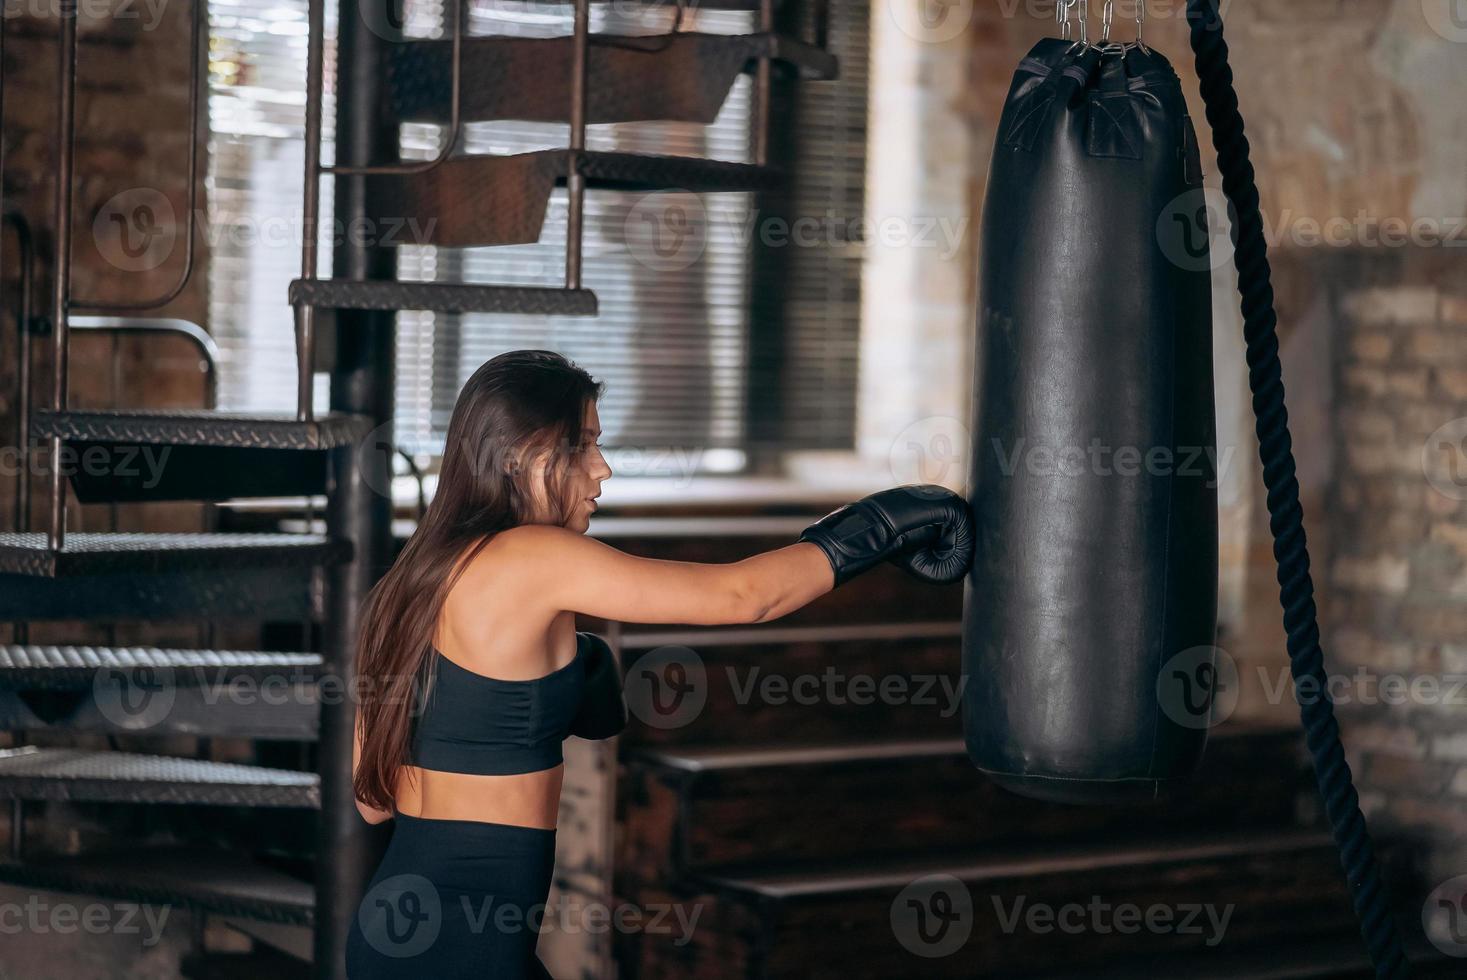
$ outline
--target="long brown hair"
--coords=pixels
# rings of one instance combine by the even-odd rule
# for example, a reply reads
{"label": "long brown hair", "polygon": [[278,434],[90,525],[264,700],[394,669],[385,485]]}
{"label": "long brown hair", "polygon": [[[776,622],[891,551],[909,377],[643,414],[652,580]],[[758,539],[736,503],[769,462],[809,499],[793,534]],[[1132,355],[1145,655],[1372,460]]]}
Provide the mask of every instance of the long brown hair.
{"label": "long brown hair", "polygon": [[531,460],[546,457],[545,482],[553,523],[563,524],[577,502],[568,498],[575,490],[569,475],[582,443],[586,405],[601,396],[604,386],[560,354],[546,350],[519,350],[502,353],[480,366],[461,389],[450,420],[435,495],[403,551],[365,600],[356,653],[358,704],[357,724],[362,738],[361,753],[353,778],[355,796],[370,807],[392,810],[399,767],[407,763],[412,722],[431,681],[433,661],[429,656],[437,621],[453,583],[495,533],[536,519],[535,488],[529,485]]}

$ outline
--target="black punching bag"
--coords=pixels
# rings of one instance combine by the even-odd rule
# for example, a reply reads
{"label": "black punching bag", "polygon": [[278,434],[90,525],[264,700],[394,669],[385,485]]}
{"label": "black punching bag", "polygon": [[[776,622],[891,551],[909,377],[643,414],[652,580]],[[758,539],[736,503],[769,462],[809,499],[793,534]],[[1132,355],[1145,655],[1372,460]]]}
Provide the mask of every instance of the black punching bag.
{"label": "black punching bag", "polygon": [[976,524],[976,558],[964,586],[963,722],[969,758],[1001,785],[1024,795],[1072,803],[1150,799],[1195,769],[1205,745],[1217,602],[1216,452],[1211,355],[1210,278],[1199,153],[1177,76],[1162,54],[1134,45],[1106,49],[1047,38],[1033,48],[1014,76],[999,125],[982,220],[978,337],[968,489]]}

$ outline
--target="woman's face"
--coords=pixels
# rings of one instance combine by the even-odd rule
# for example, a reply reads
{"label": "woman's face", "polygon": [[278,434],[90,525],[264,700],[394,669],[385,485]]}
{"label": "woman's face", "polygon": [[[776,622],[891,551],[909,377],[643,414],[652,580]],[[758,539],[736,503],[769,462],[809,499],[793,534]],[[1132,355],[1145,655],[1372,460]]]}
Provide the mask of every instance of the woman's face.
{"label": "woman's face", "polygon": [[[602,430],[595,401],[589,401],[583,419],[583,443],[572,452],[569,470],[567,475],[569,495],[574,502],[563,526],[580,534],[588,530],[590,516],[598,508],[593,498],[600,495],[602,482],[611,476],[612,472],[597,443]],[[549,491],[546,481],[548,468],[542,459],[537,467],[536,486],[540,488],[541,496],[539,503],[548,512]]]}

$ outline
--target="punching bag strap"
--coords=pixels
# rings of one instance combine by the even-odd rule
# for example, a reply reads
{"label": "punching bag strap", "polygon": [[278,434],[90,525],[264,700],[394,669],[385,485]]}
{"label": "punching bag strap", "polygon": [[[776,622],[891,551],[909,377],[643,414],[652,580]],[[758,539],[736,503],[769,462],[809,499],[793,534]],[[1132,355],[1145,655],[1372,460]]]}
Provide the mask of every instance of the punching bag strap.
{"label": "punching bag strap", "polygon": [[[1276,560],[1291,669],[1313,766],[1372,963],[1379,979],[1409,976],[1398,930],[1383,889],[1373,847],[1342,747],[1324,669],[1310,567],[1281,376],[1271,276],[1249,148],[1237,102],[1217,0],[1188,0],[1187,13],[1197,72],[1221,172],[1224,192],[1230,204],[1251,392]],[[1320,696],[1298,696],[1308,683]]]}

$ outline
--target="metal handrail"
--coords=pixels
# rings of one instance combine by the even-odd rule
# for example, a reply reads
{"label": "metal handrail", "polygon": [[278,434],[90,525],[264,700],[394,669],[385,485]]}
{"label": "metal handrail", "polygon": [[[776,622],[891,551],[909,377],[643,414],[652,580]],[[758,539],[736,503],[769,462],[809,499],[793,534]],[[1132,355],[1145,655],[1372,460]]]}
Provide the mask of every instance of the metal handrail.
{"label": "metal handrail", "polygon": [[206,382],[206,409],[214,409],[217,403],[218,369],[221,352],[217,342],[199,324],[179,318],[161,318],[110,316],[75,316],[70,319],[70,329],[97,332],[112,332],[122,334],[169,334],[181,337],[191,342],[197,349],[203,363]]}
{"label": "metal handrail", "polygon": [[571,71],[569,120],[570,126],[567,167],[568,206],[565,269],[565,283],[567,289],[580,289],[582,282],[582,267],[585,179],[580,170],[580,158],[585,149],[589,35],[589,0],[576,0]]}
{"label": "metal handrail", "polygon": [[411,175],[424,173],[435,169],[450,158],[459,141],[462,129],[461,108],[462,45],[466,28],[466,0],[454,0],[454,26],[452,41],[450,77],[451,81],[449,133],[437,156],[431,160],[408,163],[373,165],[336,165],[318,168],[321,174],[357,176],[372,175]]}

